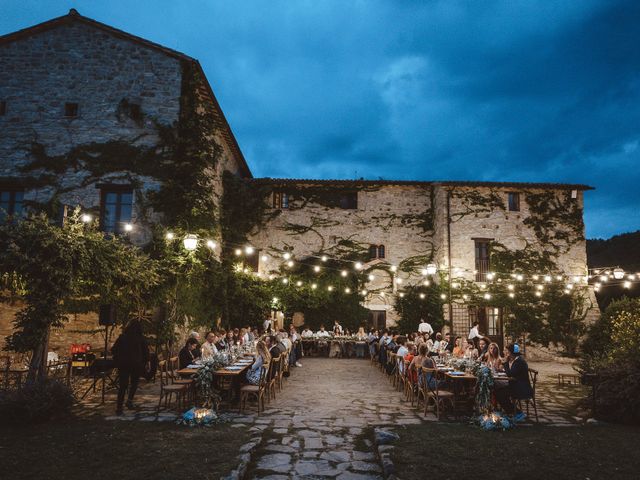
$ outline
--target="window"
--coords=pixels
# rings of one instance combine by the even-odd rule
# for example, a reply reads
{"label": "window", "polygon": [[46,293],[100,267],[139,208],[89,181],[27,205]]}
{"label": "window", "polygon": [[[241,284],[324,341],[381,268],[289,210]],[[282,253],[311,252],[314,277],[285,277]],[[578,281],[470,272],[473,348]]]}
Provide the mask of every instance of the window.
{"label": "window", "polygon": [[6,101],[0,101],[0,116],[5,116],[6,114]]}
{"label": "window", "polygon": [[381,258],[379,259],[384,259],[386,255],[386,250],[384,245],[370,245],[369,250],[369,258],[372,259]]}
{"label": "window", "polygon": [[124,233],[124,226],[131,221],[132,216],[133,196],[133,190],[129,187],[106,187],[102,189],[101,200],[101,227],[103,231],[118,234]]}
{"label": "window", "polygon": [[67,117],[73,118],[78,116],[78,110],[79,108],[78,103],[71,103],[67,102],[69,103],[65,103],[64,112],[64,116]]}
{"label": "window", "polygon": [[244,262],[244,266],[254,272],[258,272],[259,266],[260,250],[256,249],[252,254],[246,256]]}
{"label": "window", "polygon": [[0,189],[0,225],[6,222],[8,218],[15,218],[20,216],[23,211],[23,191],[14,189]]}
{"label": "window", "polygon": [[[502,337],[501,308],[491,307],[469,307],[469,324],[468,328],[471,328],[474,322],[478,320],[480,331],[490,337]],[[501,340],[493,338],[499,343],[501,343]]]}
{"label": "window", "polygon": [[517,192],[512,192],[508,193],[508,210],[511,211],[515,212],[520,211],[520,194]]}
{"label": "window", "polygon": [[273,208],[286,209],[290,208],[289,207],[289,197],[287,193],[283,192],[274,192],[273,195]]}
{"label": "window", "polygon": [[339,204],[340,208],[345,209],[357,209],[358,207],[357,196],[357,192],[345,192],[340,195]]}
{"label": "window", "polygon": [[486,281],[486,275],[489,271],[489,239],[475,239],[475,259],[476,281],[481,282]]}

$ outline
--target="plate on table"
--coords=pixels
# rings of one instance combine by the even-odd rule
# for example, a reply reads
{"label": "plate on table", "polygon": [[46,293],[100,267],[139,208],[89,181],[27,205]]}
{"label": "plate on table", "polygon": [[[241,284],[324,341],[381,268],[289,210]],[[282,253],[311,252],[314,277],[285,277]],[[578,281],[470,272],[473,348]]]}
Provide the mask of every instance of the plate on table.
{"label": "plate on table", "polygon": [[494,375],[497,377],[507,377],[507,374],[504,372],[498,372]]}
{"label": "plate on table", "polygon": [[196,364],[193,364],[189,365],[185,368],[194,369],[198,369],[202,367],[202,365]]}
{"label": "plate on table", "polygon": [[226,369],[224,370],[234,371],[238,371],[243,369],[245,367],[239,366],[229,366],[224,368]]}
{"label": "plate on table", "polygon": [[452,371],[451,370],[450,375],[461,376],[465,375],[465,372],[459,371]]}

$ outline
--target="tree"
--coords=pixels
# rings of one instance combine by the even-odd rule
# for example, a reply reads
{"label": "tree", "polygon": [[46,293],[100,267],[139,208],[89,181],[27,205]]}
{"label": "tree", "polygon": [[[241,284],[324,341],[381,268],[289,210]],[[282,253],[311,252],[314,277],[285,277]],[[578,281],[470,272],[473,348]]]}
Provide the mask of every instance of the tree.
{"label": "tree", "polygon": [[150,289],[157,281],[156,264],[134,247],[116,238],[109,238],[79,221],[79,210],[61,227],[52,223],[46,215],[35,215],[0,227],[0,271],[4,283],[2,289],[9,289],[21,295],[25,305],[16,315],[14,332],[7,338],[7,348],[19,352],[32,352],[27,381],[45,378],[46,372],[46,361],[50,328],[63,325],[71,308],[77,308],[80,302],[88,310],[96,310],[100,303],[115,302],[125,315],[139,315],[146,305],[146,298]]}

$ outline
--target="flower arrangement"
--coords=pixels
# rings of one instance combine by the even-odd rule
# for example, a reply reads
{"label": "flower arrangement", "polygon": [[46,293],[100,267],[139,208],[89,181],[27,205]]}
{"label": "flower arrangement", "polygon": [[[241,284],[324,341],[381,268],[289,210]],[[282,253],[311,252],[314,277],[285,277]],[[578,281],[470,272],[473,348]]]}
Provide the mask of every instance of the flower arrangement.
{"label": "flower arrangement", "polygon": [[476,372],[477,382],[476,407],[477,411],[487,414],[491,412],[492,408],[491,396],[494,383],[493,371],[488,366],[483,365],[478,367]]}
{"label": "flower arrangement", "polygon": [[178,419],[177,423],[191,427],[196,426],[209,426],[215,423],[218,423],[219,417],[211,408],[200,408],[194,407],[187,411]]}
{"label": "flower arrangement", "polygon": [[498,412],[493,412],[491,413],[487,413],[483,415],[478,416],[476,421],[479,426],[486,431],[490,431],[494,430],[499,431],[504,431],[513,428],[516,424],[505,415]]}
{"label": "flower arrangement", "polygon": [[460,358],[452,358],[449,363],[451,367],[455,368],[455,369],[463,372],[467,371],[475,374],[479,364],[475,361],[470,359]]}
{"label": "flower arrangement", "polygon": [[199,369],[196,375],[196,384],[202,397],[205,401],[206,406],[218,405],[220,402],[220,395],[214,385],[214,372],[219,369],[224,367],[230,364],[230,356],[223,354],[218,354],[204,362],[203,363],[203,367]]}

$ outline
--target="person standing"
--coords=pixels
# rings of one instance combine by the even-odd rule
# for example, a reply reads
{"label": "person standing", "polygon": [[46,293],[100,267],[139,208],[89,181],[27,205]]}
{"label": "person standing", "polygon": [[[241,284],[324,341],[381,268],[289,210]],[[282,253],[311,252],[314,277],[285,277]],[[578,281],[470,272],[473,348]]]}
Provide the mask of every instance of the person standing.
{"label": "person standing", "polygon": [[117,416],[122,414],[125,395],[128,392],[126,405],[128,409],[134,409],[133,400],[138,386],[139,378],[144,372],[145,368],[149,362],[149,349],[146,341],[143,335],[141,326],[139,320],[131,320],[123,332],[114,343],[111,350],[115,365],[118,369],[118,382],[119,386],[118,391],[116,412]]}
{"label": "person standing", "polygon": [[426,333],[430,335],[430,336],[433,335],[434,331],[431,325],[425,319],[421,319],[421,321],[418,327],[418,332],[423,334]]}
{"label": "person standing", "polygon": [[468,340],[473,343],[476,347],[477,349],[479,339],[483,336],[479,331],[479,323],[478,321],[474,321],[471,329],[468,336]]}

